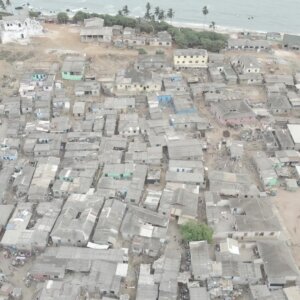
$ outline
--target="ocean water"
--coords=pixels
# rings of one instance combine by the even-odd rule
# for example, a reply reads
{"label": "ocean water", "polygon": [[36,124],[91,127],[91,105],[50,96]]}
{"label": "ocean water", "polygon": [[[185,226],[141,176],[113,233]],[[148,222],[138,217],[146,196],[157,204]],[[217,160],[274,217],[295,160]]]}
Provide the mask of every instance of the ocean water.
{"label": "ocean water", "polygon": [[[152,7],[158,6],[166,11],[171,7],[175,12],[174,22],[188,24],[208,24],[214,21],[218,27],[246,29],[260,31],[273,31],[300,34],[300,0],[202,0],[165,0],[161,1],[157,0],[150,0]],[[125,1],[119,0],[111,0],[107,1],[95,0],[22,0],[12,0],[13,6],[25,5],[28,3],[33,7],[42,11],[64,11],[68,9],[75,11],[79,9],[84,9],[88,11],[102,13],[114,14],[125,5],[129,5],[130,15],[135,16],[143,16],[145,11],[146,0],[129,0]],[[208,16],[203,16],[202,9],[205,4],[208,8],[209,12]]]}

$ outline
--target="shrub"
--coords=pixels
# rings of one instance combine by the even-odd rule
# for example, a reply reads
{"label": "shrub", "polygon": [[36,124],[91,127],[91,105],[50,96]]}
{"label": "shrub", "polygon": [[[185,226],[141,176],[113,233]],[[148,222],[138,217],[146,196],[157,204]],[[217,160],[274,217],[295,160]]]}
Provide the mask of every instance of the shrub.
{"label": "shrub", "polygon": [[57,18],[58,23],[62,24],[62,23],[64,24],[68,22],[69,21],[69,17],[68,17],[67,13],[63,12],[59,12],[61,13],[58,13]]}
{"label": "shrub", "polygon": [[212,241],[213,231],[209,226],[203,223],[198,223],[194,221],[190,221],[185,224],[181,226],[180,230],[184,241],[196,241],[207,240],[205,241],[211,242]]}
{"label": "shrub", "polygon": [[41,12],[35,11],[29,11],[29,17],[34,18],[38,18],[41,14]]}
{"label": "shrub", "polygon": [[157,50],[156,53],[158,55],[164,55],[165,54],[163,50]]}
{"label": "shrub", "polygon": [[147,51],[145,49],[141,48],[137,49],[139,54],[142,55],[147,54]]}
{"label": "shrub", "polygon": [[73,17],[73,22],[77,23],[78,22],[82,22],[86,19],[90,18],[90,14],[82,11],[78,11]]}

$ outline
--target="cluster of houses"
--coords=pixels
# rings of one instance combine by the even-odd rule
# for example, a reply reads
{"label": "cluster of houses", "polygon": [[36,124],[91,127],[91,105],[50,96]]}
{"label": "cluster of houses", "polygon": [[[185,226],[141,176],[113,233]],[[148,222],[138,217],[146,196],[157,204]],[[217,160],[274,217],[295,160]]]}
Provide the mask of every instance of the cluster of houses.
{"label": "cluster of houses", "polygon": [[122,28],[124,27],[119,25],[109,26],[104,26],[104,20],[97,17],[84,20],[84,25],[80,32],[80,38],[82,42],[86,42],[111,43],[118,47],[125,46],[130,47],[141,46],[145,46],[147,45],[155,47],[172,47],[172,38],[170,34],[165,31],[159,32],[155,35],[146,35],[142,34],[135,28],[128,27]]}
{"label": "cluster of houses", "polygon": [[[88,76],[89,63],[84,56],[67,56],[60,62],[41,67],[30,66],[19,78],[19,92],[8,97],[1,96],[0,115],[6,130],[0,133],[1,184],[0,189],[0,244],[7,258],[22,271],[22,264],[27,263],[25,284],[36,284],[35,298],[40,300],[77,299],[163,300],[168,299],[235,299],[248,295],[251,300],[274,299],[291,300],[300,299],[299,269],[286,239],[283,226],[271,198],[282,185],[290,192],[298,191],[300,182],[300,109],[299,74],[272,74],[265,71],[261,63],[254,55],[247,52],[241,54],[241,49],[267,49],[266,42],[238,40],[230,41],[226,54],[211,54],[203,49],[176,49],[172,59],[163,55],[140,55],[133,64],[111,76],[110,80]],[[118,35],[128,46],[135,38],[142,38],[129,28],[105,27],[101,18],[86,19],[81,34],[82,41],[113,42]],[[206,221],[213,230],[213,243],[202,241],[182,242],[177,229],[188,222]],[[19,289],[11,284],[9,276],[0,265],[0,299],[18,299]],[[262,103],[254,103],[240,91],[249,86],[263,91]],[[170,37],[162,33],[148,43],[158,46]],[[224,139],[211,140],[210,134],[228,128]],[[259,148],[249,152],[251,144],[259,144]],[[245,162],[254,169],[240,168]],[[216,165],[219,157],[222,165]]]}

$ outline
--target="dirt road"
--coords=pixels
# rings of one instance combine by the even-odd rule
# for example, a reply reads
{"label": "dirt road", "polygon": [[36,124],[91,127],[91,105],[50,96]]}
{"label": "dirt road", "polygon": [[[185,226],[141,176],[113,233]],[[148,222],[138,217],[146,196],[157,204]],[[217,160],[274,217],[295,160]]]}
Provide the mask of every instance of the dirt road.
{"label": "dirt road", "polygon": [[290,235],[291,241],[291,245],[294,256],[299,266],[300,266],[300,189],[296,192],[289,192],[285,190],[278,189],[278,193],[276,197],[272,198],[277,208],[286,228]]}

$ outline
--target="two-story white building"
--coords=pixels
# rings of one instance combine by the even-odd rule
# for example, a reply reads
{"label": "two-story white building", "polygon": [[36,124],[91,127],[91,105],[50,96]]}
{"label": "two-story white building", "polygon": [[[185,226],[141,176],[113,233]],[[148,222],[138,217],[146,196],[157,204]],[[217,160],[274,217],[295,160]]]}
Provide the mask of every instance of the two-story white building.
{"label": "two-story white building", "polygon": [[208,59],[208,55],[207,50],[203,49],[178,49],[174,51],[174,66],[177,68],[205,68],[207,67]]}
{"label": "two-story white building", "polygon": [[39,22],[33,19],[29,18],[25,13],[21,15],[7,16],[3,17],[0,23],[0,39],[3,44],[13,42],[17,42],[23,40],[27,40],[31,37],[41,35],[43,32],[43,28]]}

